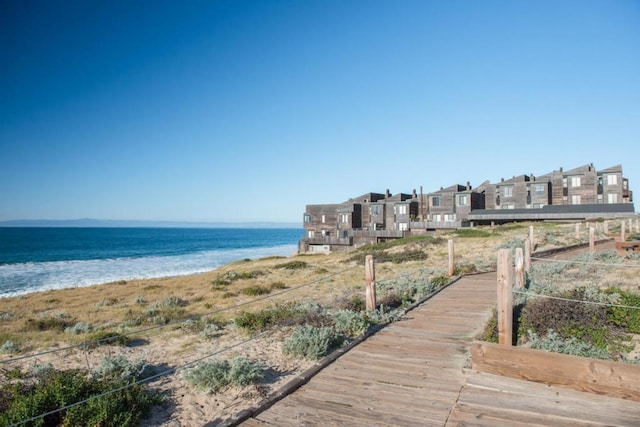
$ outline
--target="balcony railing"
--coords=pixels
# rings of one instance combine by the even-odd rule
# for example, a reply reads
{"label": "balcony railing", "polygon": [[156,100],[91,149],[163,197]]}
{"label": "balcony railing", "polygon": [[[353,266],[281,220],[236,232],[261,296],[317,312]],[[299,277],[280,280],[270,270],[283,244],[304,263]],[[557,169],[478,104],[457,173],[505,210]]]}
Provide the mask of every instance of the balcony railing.
{"label": "balcony railing", "polygon": [[306,238],[303,240],[309,244],[315,244],[336,245],[352,245],[353,241],[351,237],[343,238],[339,238],[327,236],[319,236],[321,237]]}

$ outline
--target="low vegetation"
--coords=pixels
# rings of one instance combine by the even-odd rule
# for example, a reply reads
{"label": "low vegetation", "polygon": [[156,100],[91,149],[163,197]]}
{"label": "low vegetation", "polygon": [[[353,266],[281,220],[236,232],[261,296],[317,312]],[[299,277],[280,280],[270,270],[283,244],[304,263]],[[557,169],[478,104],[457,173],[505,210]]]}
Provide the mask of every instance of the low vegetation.
{"label": "low vegetation", "polygon": [[[620,281],[615,285],[605,283],[616,265],[621,265],[626,261],[612,250],[591,254],[585,253],[568,260],[540,262],[533,265],[526,289],[522,293],[516,292],[514,299],[516,303],[514,310],[514,343],[544,350],[603,359],[626,360],[635,347],[632,343],[633,335],[640,334],[640,294],[635,280]],[[481,338],[486,341],[498,342],[497,315],[496,311],[486,326]]]}

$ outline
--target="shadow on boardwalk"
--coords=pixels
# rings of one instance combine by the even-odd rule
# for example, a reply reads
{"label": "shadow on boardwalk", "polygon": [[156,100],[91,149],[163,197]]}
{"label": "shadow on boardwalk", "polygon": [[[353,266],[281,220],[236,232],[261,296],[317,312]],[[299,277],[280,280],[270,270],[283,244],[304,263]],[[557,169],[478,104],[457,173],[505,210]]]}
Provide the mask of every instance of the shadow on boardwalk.
{"label": "shadow on boardwalk", "polygon": [[534,425],[561,426],[640,425],[640,403],[633,402],[473,372],[470,368],[470,346],[489,318],[496,299],[496,279],[495,272],[464,277],[392,324],[365,340],[318,373],[308,383],[262,412],[243,422],[242,426],[499,426]]}

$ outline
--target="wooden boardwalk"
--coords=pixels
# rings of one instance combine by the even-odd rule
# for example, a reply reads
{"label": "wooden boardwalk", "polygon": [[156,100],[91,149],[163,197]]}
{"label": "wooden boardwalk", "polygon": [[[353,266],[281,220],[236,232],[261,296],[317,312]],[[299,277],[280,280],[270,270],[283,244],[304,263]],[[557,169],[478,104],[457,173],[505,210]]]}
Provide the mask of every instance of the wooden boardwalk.
{"label": "wooden boardwalk", "polygon": [[470,368],[470,346],[489,318],[496,299],[496,273],[464,277],[403,317],[361,343],[324,369],[298,390],[241,424],[246,427],[285,426],[507,426],[530,425],[563,426],[590,426],[609,425],[640,426],[640,403],[610,398],[474,372]]}

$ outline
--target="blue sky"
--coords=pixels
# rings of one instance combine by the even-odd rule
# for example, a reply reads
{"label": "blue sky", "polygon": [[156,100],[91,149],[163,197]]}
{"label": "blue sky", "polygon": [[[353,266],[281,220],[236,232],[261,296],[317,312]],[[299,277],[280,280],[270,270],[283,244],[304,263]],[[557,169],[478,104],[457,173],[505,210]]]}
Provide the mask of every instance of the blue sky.
{"label": "blue sky", "polygon": [[199,221],[301,221],[306,204],[340,202],[367,192],[406,192],[423,187],[424,193],[457,183],[477,185],[525,173],[544,174],[562,166],[567,169],[593,162],[599,169],[621,164],[632,189],[640,188],[640,1],[315,1],[183,1],[3,0],[0,9],[0,220],[97,218],[104,219]]}

